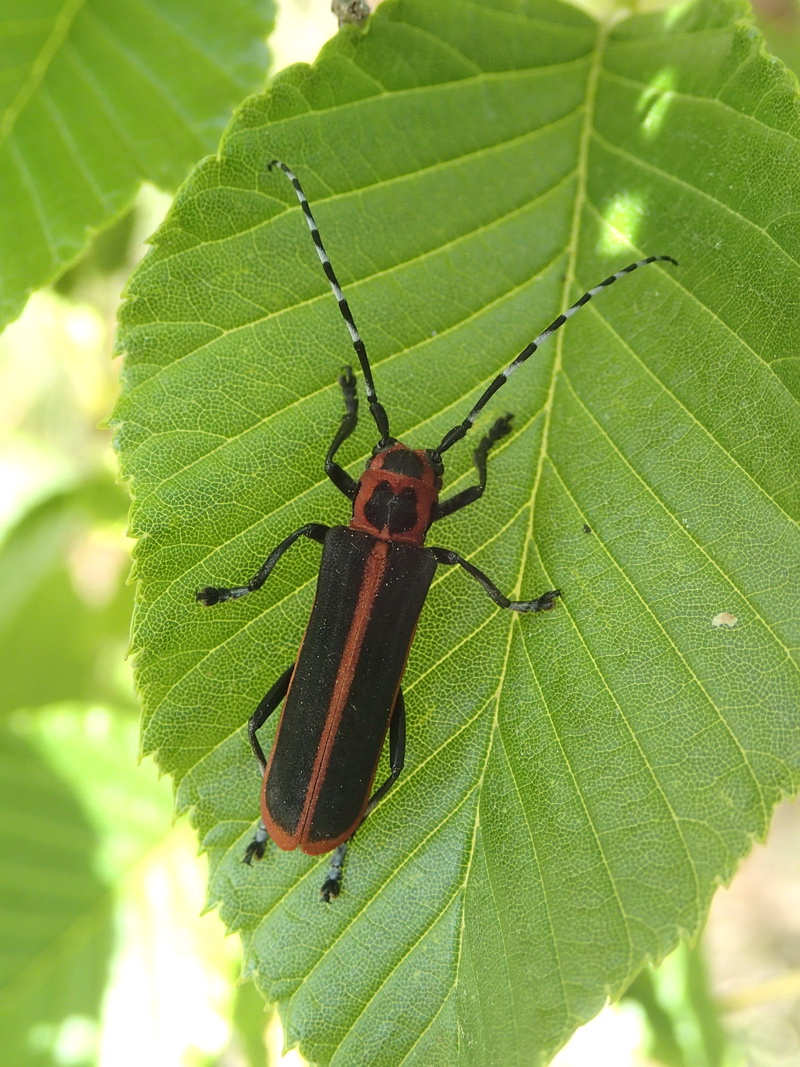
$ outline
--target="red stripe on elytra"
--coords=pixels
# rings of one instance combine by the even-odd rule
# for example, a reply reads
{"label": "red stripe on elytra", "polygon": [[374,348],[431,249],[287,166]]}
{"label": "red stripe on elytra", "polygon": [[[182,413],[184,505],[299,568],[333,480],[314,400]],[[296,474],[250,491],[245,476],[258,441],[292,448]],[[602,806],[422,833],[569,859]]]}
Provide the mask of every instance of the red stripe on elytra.
{"label": "red stripe on elytra", "polygon": [[[370,622],[375,601],[388,565],[389,542],[376,540],[370,550],[355,607],[353,621],[342,651],[340,666],[331,696],[325,731],[321,739],[310,778],[310,787],[298,827],[301,849],[308,854],[318,854],[328,852],[350,836],[361,816],[337,838],[318,841],[308,841],[307,832],[332,754],[335,739],[344,711],[358,664],[365,635]],[[368,800],[365,796],[363,808]]]}
{"label": "red stripe on elytra", "polygon": [[[330,851],[350,835],[361,817],[335,839],[310,842],[306,835],[331,757],[334,742],[345,708],[357,667],[362,645],[370,620],[374,603],[388,565],[389,542],[376,540],[367,559],[351,626],[344,644],[339,667],[328,707],[325,729],[319,743],[314,763],[309,778],[310,783],[305,802],[294,832],[289,834],[272,819],[266,804],[266,784],[279,739],[280,723],[265,771],[262,792],[262,820],[272,840],[283,850],[290,851],[298,847],[308,854],[318,854]],[[294,674],[287,693],[286,703],[290,697]],[[365,798],[363,808],[369,799]]]}

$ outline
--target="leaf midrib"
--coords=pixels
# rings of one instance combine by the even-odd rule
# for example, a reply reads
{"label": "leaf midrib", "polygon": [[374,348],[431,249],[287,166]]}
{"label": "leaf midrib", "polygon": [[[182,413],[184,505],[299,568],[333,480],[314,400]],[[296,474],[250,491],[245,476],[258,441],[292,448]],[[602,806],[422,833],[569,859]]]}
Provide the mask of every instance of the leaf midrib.
{"label": "leaf midrib", "polygon": [[[581,216],[587,196],[588,161],[589,147],[593,128],[598,83],[607,39],[613,25],[619,16],[614,15],[598,25],[598,33],[587,78],[583,125],[580,136],[576,172],[576,192],[571,223],[567,264],[563,286],[562,307],[566,307],[570,301],[570,292],[576,278]],[[515,633],[514,619],[509,619],[505,654],[496,692],[493,721],[489,734],[486,755],[477,783],[478,793],[470,852],[465,869],[461,899],[461,919],[457,944],[455,948],[454,971],[456,978],[460,974],[466,919],[465,898],[477,842],[480,817],[483,781],[493,749],[495,737],[500,731],[499,711],[500,705],[500,692],[508,669],[513,637]],[[533,516],[548,446],[555,390],[562,364],[564,334],[562,330],[557,338],[547,399],[544,405],[544,422],[540,444],[538,461],[528,506],[529,520],[514,591],[519,591],[528,560],[533,534]],[[546,882],[542,880],[541,886],[551,941],[557,946],[557,939],[548,896]],[[461,1054],[461,1031],[459,1027],[457,1051]]]}

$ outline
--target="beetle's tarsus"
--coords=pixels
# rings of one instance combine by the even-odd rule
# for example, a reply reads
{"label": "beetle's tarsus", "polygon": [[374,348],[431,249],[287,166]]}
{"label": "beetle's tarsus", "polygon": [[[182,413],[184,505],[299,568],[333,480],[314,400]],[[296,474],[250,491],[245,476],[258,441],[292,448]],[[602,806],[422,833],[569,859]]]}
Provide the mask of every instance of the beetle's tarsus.
{"label": "beetle's tarsus", "polygon": [[263,858],[268,838],[268,832],[261,821],[252,840],[248,846],[242,859],[242,862],[250,866],[254,857],[259,860]]}
{"label": "beetle's tarsus", "polygon": [[487,433],[488,442],[486,450],[492,445],[511,432],[511,424],[514,417],[513,413],[509,413],[498,418],[490,428],[488,435]]}
{"label": "beetle's tarsus", "polygon": [[251,591],[247,585],[242,587],[227,588],[219,587],[204,587],[196,591],[196,601],[206,606],[212,606],[221,602],[242,597]]}
{"label": "beetle's tarsus", "polygon": [[549,611],[554,607],[556,599],[561,596],[560,590],[552,590],[531,601],[509,601],[507,607],[515,611],[522,613],[534,613],[542,611]]}
{"label": "beetle's tarsus", "polygon": [[230,593],[227,589],[212,587],[204,587],[196,591],[196,601],[206,606],[211,606],[228,598],[226,594]]}
{"label": "beetle's tarsus", "polygon": [[356,389],[356,381],[354,373],[350,365],[346,365],[342,367],[341,373],[338,379],[339,384],[343,391],[354,394]]}
{"label": "beetle's tarsus", "polygon": [[263,858],[265,850],[265,844],[254,839],[248,846],[242,859],[242,862],[250,866],[254,858],[259,860]]}
{"label": "beetle's tarsus", "polygon": [[555,605],[555,601],[562,595],[560,590],[551,590],[542,595],[531,603],[530,611],[535,612],[551,610]]}
{"label": "beetle's tarsus", "polygon": [[327,903],[339,896],[341,888],[341,883],[340,879],[332,878],[327,878],[323,884],[320,891],[320,898],[323,902]]}
{"label": "beetle's tarsus", "polygon": [[341,890],[342,870],[348,842],[346,840],[334,850],[326,879],[321,888],[320,893],[321,900],[327,903],[339,896]]}

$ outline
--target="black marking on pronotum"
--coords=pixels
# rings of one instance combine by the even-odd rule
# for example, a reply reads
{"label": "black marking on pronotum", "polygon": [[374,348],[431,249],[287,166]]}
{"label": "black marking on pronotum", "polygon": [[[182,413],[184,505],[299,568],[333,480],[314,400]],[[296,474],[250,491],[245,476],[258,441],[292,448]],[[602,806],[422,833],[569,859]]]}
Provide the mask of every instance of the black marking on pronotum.
{"label": "black marking on pronotum", "polygon": [[377,484],[364,507],[364,513],[371,527],[376,531],[386,530],[393,535],[406,533],[414,529],[417,523],[416,494],[413,488],[405,487],[398,492],[387,480]]}
{"label": "black marking on pronotum", "polygon": [[[302,536],[323,544],[315,602],[298,656],[267,693],[249,720],[248,738],[263,773],[261,823],[244,856],[247,862],[263,856],[269,837],[282,849],[299,848],[310,854],[334,853],[320,895],[327,901],[339,894],[346,843],[400,775],[405,758],[405,707],[400,684],[417,621],[437,566],[458,566],[475,579],[498,607],[524,613],[550,611],[561,593],[556,588],[530,600],[512,601],[479,568],[451,549],[424,546],[430,525],[478,500],[485,493],[488,451],[511,430],[511,414],[498,417],[472,452],[478,482],[441,501],[443,454],[466,434],[488,401],[526,359],[599,291],[639,267],[659,261],[677,263],[670,256],[651,256],[631,264],[591,289],[551,323],[488,386],[463,421],[451,429],[434,449],[411,450],[391,437],[387,415],[377,396],[367,353],[321,239],[312,211],[297,177],[283,162],[272,160],[293,184],[325,273],[347,327],[363,373],[370,410],[380,438],[358,483],[335,461],[335,454],[356,427],[358,410],[355,377],[348,366],[339,378],[345,410],[325,458],[325,473],[353,505],[348,527],[309,523],[284,538],[245,586],[200,588],[195,597],[206,606],[247,595],[263,586],[280,557]],[[282,703],[283,709],[269,758],[262,751],[257,731]],[[388,732],[391,774],[374,793],[371,787]]]}

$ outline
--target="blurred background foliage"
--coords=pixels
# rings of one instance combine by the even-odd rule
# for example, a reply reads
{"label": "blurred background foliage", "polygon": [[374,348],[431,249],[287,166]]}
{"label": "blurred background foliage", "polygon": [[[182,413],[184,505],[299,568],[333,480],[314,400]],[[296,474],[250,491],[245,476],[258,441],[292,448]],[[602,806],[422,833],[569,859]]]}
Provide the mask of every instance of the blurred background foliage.
{"label": "blurred background foliage", "polygon": [[[3,854],[0,973],[0,1062],[9,1065],[216,1065],[226,1067],[300,1061],[294,1052],[281,1059],[281,1030],[249,983],[239,984],[240,952],[213,913],[202,915],[206,871],[188,823],[171,824],[171,787],[150,762],[138,766],[137,705],[125,656],[134,590],[127,582],[130,545],[125,535],[128,497],[117,479],[109,432],[101,426],[114,404],[118,367],[113,355],[115,313],[125,281],[169,203],[169,196],[146,185],[130,210],[94,239],[84,254],[51,288],[38,292],[0,338],[0,707],[0,845]],[[642,972],[623,999],[581,1029],[556,1059],[557,1067],[664,1064],[674,1067],[725,1067],[736,1064],[789,1067],[800,1063],[800,859],[796,845],[800,806],[787,803],[776,814],[768,844],[756,847],[730,887],[718,893],[701,946],[679,948],[659,969]],[[324,0],[284,0],[270,43],[273,69],[313,57],[336,26]],[[772,50],[797,72],[800,68],[800,6],[792,0],[763,0],[757,13]]]}

